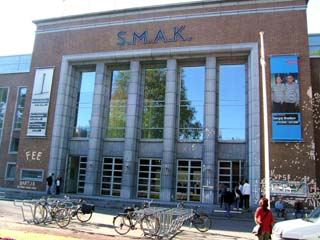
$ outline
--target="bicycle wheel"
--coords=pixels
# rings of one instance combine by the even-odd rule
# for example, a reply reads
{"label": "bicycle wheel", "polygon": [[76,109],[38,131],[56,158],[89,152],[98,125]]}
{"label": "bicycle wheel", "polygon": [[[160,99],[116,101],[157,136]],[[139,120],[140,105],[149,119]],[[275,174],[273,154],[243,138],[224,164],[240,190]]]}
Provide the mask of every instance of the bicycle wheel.
{"label": "bicycle wheel", "polygon": [[80,206],[77,210],[76,215],[78,220],[83,223],[84,222],[86,222],[90,220],[92,216],[93,212],[92,211],[89,213],[84,213],[81,208]]}
{"label": "bicycle wheel", "polygon": [[125,215],[124,216],[120,215],[119,215],[115,217],[114,216],[113,223],[113,227],[116,232],[121,235],[125,235],[126,234],[130,231],[131,227],[131,223],[129,217]]}
{"label": "bicycle wheel", "polygon": [[62,228],[63,228],[69,225],[71,218],[69,214],[69,211],[66,209],[60,209],[55,212],[55,220],[58,226]]}
{"label": "bicycle wheel", "polygon": [[140,225],[141,223],[141,228],[144,234],[144,235],[148,235],[153,236],[157,235],[160,229],[160,223],[158,218],[152,215],[145,215],[141,220]]}
{"label": "bicycle wheel", "polygon": [[40,204],[36,204],[34,210],[34,214],[33,219],[34,217],[34,223],[37,224],[44,223],[46,221],[48,213],[46,207]]}
{"label": "bicycle wheel", "polygon": [[196,214],[192,220],[192,223],[198,231],[203,232],[204,232],[208,231],[211,227],[211,220],[208,216],[208,215],[202,213],[200,214]]}

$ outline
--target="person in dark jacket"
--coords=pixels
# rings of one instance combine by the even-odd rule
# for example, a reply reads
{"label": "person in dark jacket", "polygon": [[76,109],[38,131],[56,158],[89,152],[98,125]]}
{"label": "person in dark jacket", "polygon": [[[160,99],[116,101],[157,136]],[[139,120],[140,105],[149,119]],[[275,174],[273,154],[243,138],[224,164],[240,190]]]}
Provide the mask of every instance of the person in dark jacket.
{"label": "person in dark jacket", "polygon": [[226,217],[230,218],[231,216],[230,209],[231,211],[231,206],[234,201],[234,195],[230,190],[230,188],[227,188],[224,195],[224,204],[226,213]]}
{"label": "person in dark jacket", "polygon": [[47,194],[50,195],[51,193],[51,188],[53,184],[53,179],[54,173],[52,173],[49,177],[48,176],[46,180],[47,184]]}

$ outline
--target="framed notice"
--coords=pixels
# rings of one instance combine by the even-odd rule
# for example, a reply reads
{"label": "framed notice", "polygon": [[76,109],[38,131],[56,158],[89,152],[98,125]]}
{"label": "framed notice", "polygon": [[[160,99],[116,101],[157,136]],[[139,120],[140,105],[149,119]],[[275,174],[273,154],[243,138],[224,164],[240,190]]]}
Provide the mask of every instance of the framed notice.
{"label": "framed notice", "polygon": [[297,55],[279,55],[279,56],[270,56],[271,81],[272,121],[272,139],[276,141],[298,141],[302,139],[301,132],[301,118],[300,105],[299,82],[298,59]]}
{"label": "framed notice", "polygon": [[36,69],[31,104],[29,118],[27,133],[27,136],[43,137],[46,133],[46,129],[48,117],[48,112],[49,108],[50,98],[52,82],[53,78],[54,68],[47,68],[43,69]]}

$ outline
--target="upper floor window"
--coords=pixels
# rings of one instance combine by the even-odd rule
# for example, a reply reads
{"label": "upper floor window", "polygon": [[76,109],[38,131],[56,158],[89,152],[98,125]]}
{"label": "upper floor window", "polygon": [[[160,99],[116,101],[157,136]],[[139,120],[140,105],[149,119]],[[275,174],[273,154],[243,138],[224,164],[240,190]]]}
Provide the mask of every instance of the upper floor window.
{"label": "upper floor window", "polygon": [[5,116],[6,112],[7,104],[8,88],[0,88],[0,141],[1,143],[3,129],[4,125]]}
{"label": "upper floor window", "polygon": [[106,137],[111,138],[124,138],[125,134],[126,116],[126,110],[128,95],[128,84],[130,77],[130,70],[114,70],[112,73],[112,81],[110,105],[109,112],[108,123],[106,131]]}
{"label": "upper floor window", "polygon": [[205,66],[187,66],[180,68],[180,98],[179,121],[179,140],[203,140],[203,133],[204,111],[204,93],[205,71]]}
{"label": "upper floor window", "polygon": [[18,150],[20,139],[21,128],[24,110],[25,102],[26,95],[27,89],[26,87],[20,87],[18,90],[18,92],[16,106],[14,117],[13,128],[11,134],[10,147],[9,152],[12,153],[16,153]]}
{"label": "upper floor window", "polygon": [[26,93],[27,89],[26,87],[20,87],[18,92],[17,101],[16,109],[15,114],[14,125],[14,129],[21,129],[21,125],[22,121],[24,108],[25,104]]}
{"label": "upper floor window", "polygon": [[30,70],[31,59],[32,55],[30,54],[27,54],[23,55],[5,56],[1,56],[0,59],[0,74],[14,73],[25,72],[29,72]]}
{"label": "upper floor window", "polygon": [[94,90],[95,76],[95,72],[82,72],[80,75],[79,88],[77,96],[76,115],[74,130],[73,136],[76,137],[88,137],[89,135],[91,122],[91,118],[93,99]]}
{"label": "upper floor window", "polygon": [[219,131],[218,140],[223,141],[245,141],[246,137],[245,135],[246,119],[246,111],[245,106],[246,102],[245,81],[245,64],[226,64],[219,66],[219,97],[218,106],[219,112],[218,117]]}
{"label": "upper floor window", "polygon": [[166,76],[166,68],[149,68],[144,70],[144,99],[143,106],[142,123],[141,138],[156,139],[163,139],[164,117],[165,98]]}

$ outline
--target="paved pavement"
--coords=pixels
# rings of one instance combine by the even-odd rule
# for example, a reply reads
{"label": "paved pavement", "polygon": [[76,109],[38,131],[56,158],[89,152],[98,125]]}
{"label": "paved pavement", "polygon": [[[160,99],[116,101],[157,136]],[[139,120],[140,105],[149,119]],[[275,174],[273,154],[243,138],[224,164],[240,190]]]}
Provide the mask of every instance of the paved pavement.
{"label": "paved pavement", "polygon": [[[127,235],[123,236],[118,235],[113,229],[112,224],[113,218],[120,209],[108,208],[96,208],[91,220],[87,223],[81,223],[74,218],[67,228],[63,229],[54,224],[43,224],[37,225],[23,221],[22,213],[21,209],[13,206],[13,201],[7,200],[0,200],[0,229],[8,229],[19,230],[29,232],[44,233],[54,235],[68,236],[80,239],[90,239],[101,240],[112,239],[116,240],[121,239],[140,239],[144,238],[141,230],[139,229],[129,232]],[[214,213],[210,215],[212,218],[212,229],[205,233],[200,233],[194,228],[187,225],[183,226],[179,232],[173,236],[166,237],[163,239],[176,239],[211,240],[250,240],[255,238],[250,232],[254,224],[252,218],[252,214],[248,213],[241,213],[234,211],[230,219],[224,217],[224,212],[217,209]],[[31,219],[31,210],[25,207],[24,211],[26,219]]]}

